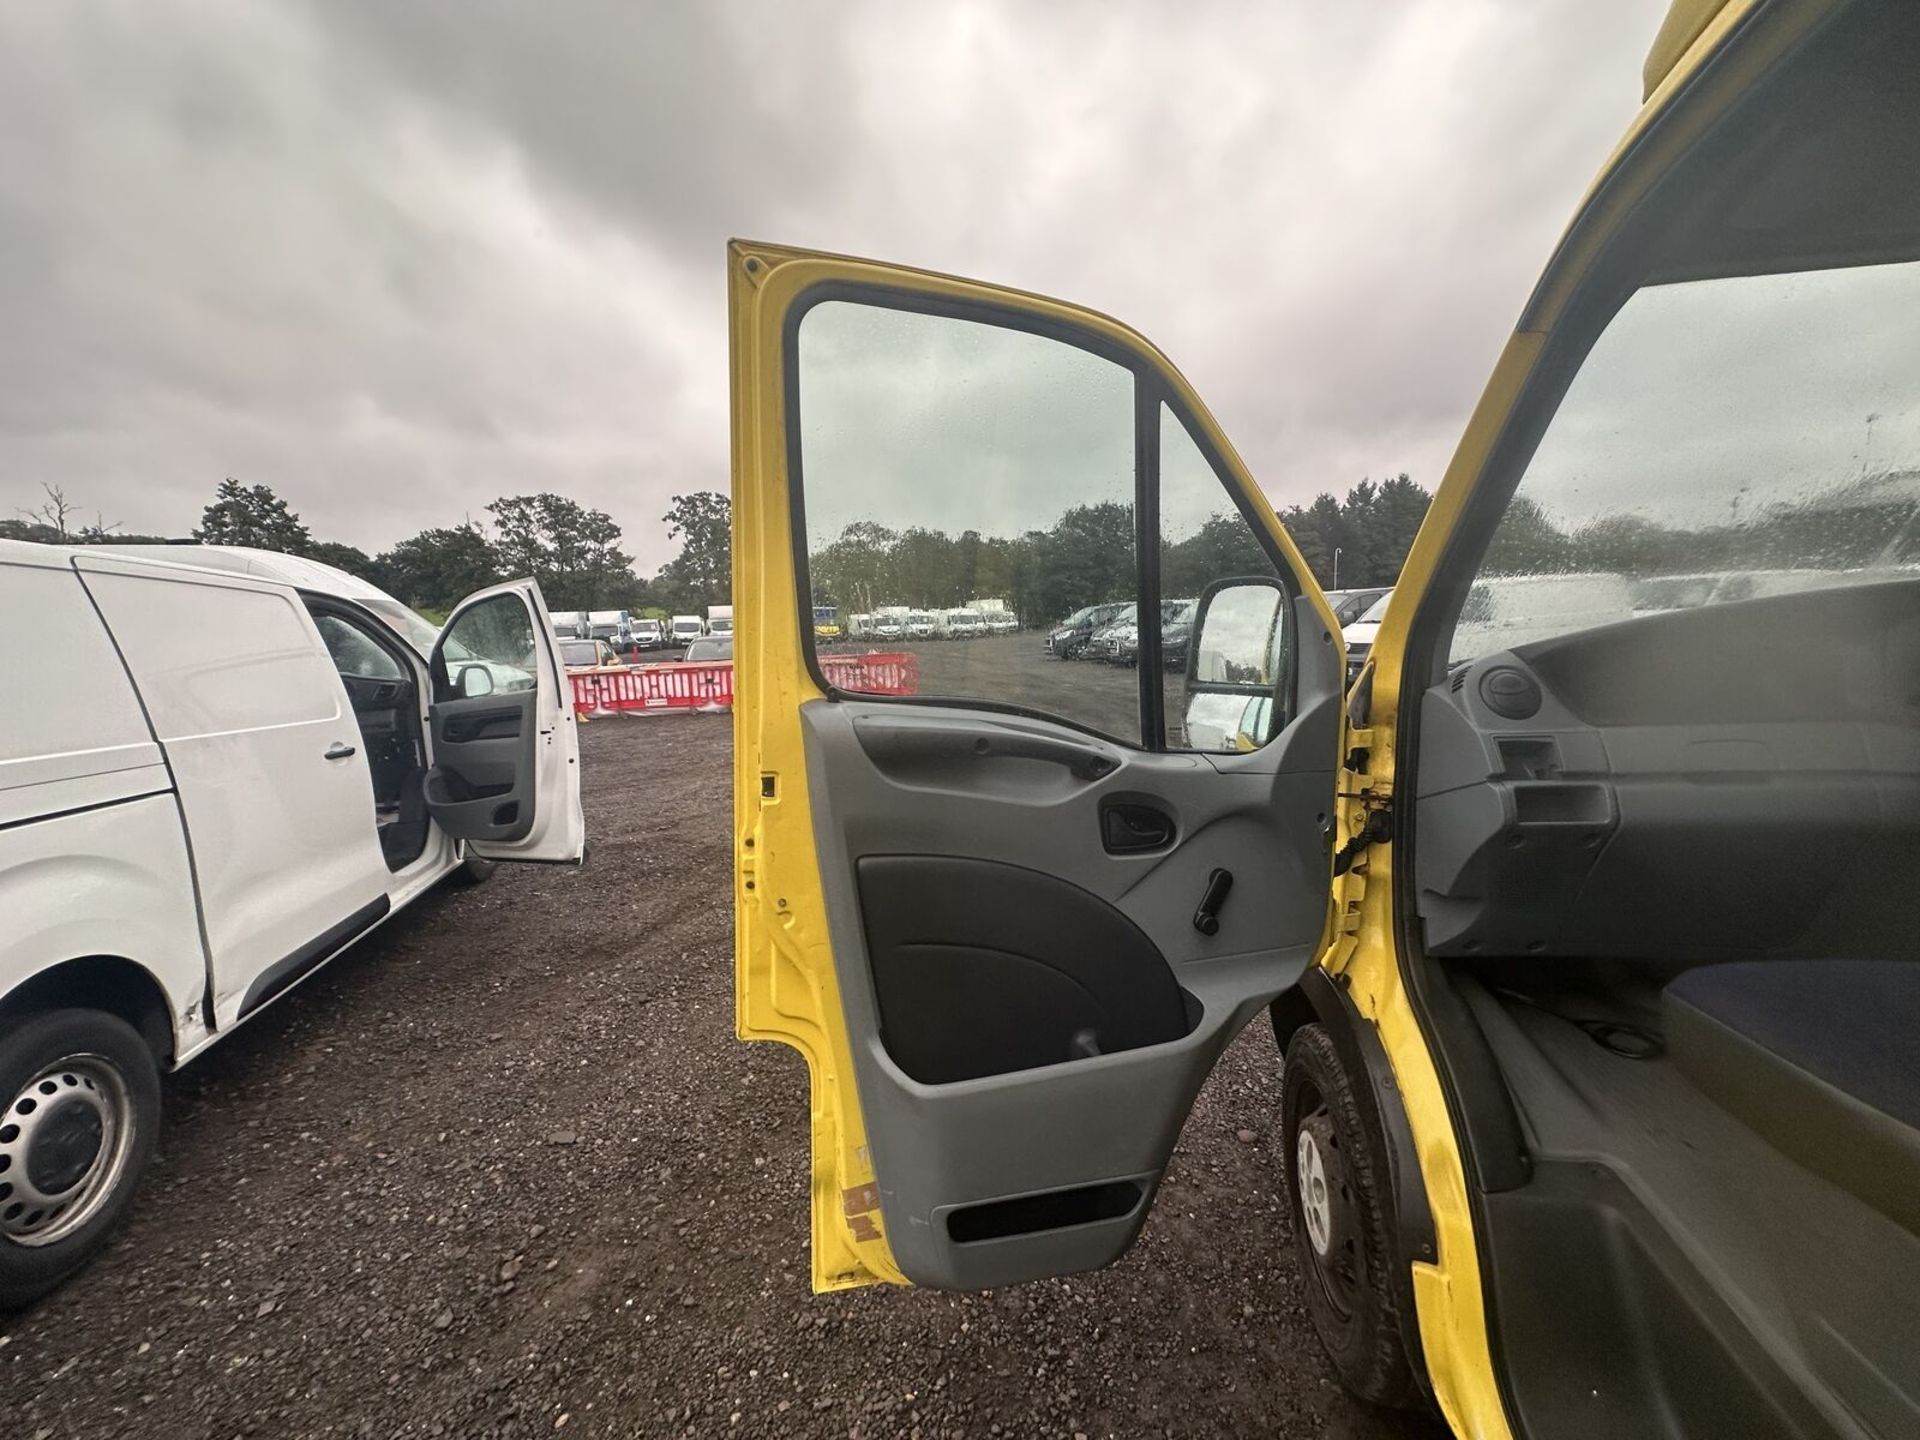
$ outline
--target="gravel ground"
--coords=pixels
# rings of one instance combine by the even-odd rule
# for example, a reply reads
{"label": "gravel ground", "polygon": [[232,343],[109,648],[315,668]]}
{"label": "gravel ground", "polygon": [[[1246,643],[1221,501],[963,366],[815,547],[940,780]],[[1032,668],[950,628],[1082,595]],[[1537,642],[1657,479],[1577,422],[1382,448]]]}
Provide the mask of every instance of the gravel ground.
{"label": "gravel ground", "polygon": [[727,823],[730,730],[725,716],[595,720],[585,731],[587,805],[595,858],[584,871],[505,866],[486,887],[430,897],[166,1084],[168,1111],[157,1167],[115,1243],[90,1270],[29,1313],[0,1318],[0,1431],[11,1437],[706,1435],[805,1436],[1437,1436],[1427,1423],[1373,1412],[1344,1398],[1310,1334],[1279,1197],[1277,1070],[1270,1035],[1257,1024],[1231,1049],[1200,1098],[1142,1241],[1124,1261],[1096,1275],[972,1296],[876,1289],[816,1299],[806,1285],[807,1108],[803,1065],[791,1051],[733,1041]]}

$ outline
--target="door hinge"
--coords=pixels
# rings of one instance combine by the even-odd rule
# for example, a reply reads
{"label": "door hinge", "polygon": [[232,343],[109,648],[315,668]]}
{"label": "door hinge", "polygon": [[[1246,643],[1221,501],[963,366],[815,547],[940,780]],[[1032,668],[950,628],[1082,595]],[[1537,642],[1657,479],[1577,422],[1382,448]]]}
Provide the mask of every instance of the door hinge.
{"label": "door hinge", "polygon": [[1333,856],[1333,875],[1338,876],[1346,874],[1360,855],[1373,844],[1390,842],[1393,838],[1394,828],[1392,814],[1387,797],[1367,792],[1358,797],[1369,807],[1360,830]]}

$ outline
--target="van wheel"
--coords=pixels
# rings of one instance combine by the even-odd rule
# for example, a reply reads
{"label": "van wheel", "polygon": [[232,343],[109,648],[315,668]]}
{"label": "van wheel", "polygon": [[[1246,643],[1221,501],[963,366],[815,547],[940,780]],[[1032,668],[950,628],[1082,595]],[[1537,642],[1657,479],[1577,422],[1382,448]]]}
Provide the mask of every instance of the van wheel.
{"label": "van wheel", "polygon": [[1313,1023],[1297,1030],[1287,1048],[1283,1070],[1282,1117],[1295,1249],[1307,1288],[1308,1308],[1318,1336],[1346,1388],[1367,1402],[1398,1407],[1415,1404],[1418,1393],[1402,1341],[1390,1270],[1392,1250],[1388,1240],[1387,1166],[1369,1141],[1351,1085],[1325,1026]]}
{"label": "van wheel", "polygon": [[157,1140],[161,1106],[157,1066],[149,1047],[129,1025],[114,1016],[92,1010],[68,1009],[30,1016],[0,1040],[0,1203],[0,1308],[20,1308],[55,1288],[83,1266],[100,1249],[133,1196]]}
{"label": "van wheel", "polygon": [[448,873],[447,884],[456,888],[470,888],[484,883],[492,878],[498,863],[469,853],[463,862]]}

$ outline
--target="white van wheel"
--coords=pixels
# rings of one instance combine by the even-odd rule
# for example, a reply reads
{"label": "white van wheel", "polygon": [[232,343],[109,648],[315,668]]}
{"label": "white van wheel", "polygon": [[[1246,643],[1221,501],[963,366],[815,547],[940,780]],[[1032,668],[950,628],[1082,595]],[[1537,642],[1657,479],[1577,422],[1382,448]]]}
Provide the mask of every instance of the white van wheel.
{"label": "white van wheel", "polygon": [[15,1020],[0,1046],[0,1256],[0,1309],[21,1306],[53,1289],[94,1255],[131,1199],[154,1145],[161,1113],[157,1065],[145,1041],[125,1021],[101,1012],[70,1008]]}
{"label": "white van wheel", "polygon": [[99,1055],[78,1054],[61,1057],[27,1082],[0,1113],[0,1234],[23,1245],[49,1245],[82,1227],[97,1214],[118,1183],[131,1152],[134,1129],[131,1100],[124,1077],[112,1062]]}
{"label": "white van wheel", "polygon": [[469,853],[462,863],[447,873],[447,884],[454,888],[467,888],[483,884],[493,876],[498,862]]}

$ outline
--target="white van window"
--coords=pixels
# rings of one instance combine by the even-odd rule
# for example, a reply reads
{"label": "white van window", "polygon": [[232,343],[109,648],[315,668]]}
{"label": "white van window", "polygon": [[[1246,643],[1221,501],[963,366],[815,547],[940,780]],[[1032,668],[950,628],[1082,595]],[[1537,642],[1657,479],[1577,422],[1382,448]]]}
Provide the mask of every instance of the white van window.
{"label": "white van window", "polygon": [[335,615],[323,614],[315,617],[315,624],[338,671],[343,675],[369,679],[396,680],[405,678],[405,674],[396,660],[353,625]]}
{"label": "white van window", "polygon": [[1550,423],[1488,549],[1450,648],[1453,661],[1658,611],[1907,577],[1920,562],[1920,348],[1912,318],[1920,307],[1920,263],[1908,262],[1784,274],[1739,276],[1646,287],[1631,296],[1596,342]]}
{"label": "white van window", "polygon": [[516,594],[502,593],[478,602],[453,618],[442,651],[450,674],[438,698],[447,699],[471,692],[460,677],[463,668],[479,666],[488,672],[489,691],[517,691],[535,687],[538,660],[532,622],[527,607]]}
{"label": "white van window", "polygon": [[151,717],[162,740],[326,719],[341,713],[342,691],[335,671],[314,644],[303,610],[281,593],[140,576],[95,573],[87,578],[136,674]]}
{"label": "white van window", "polygon": [[[0,565],[0,615],[11,619],[0,627],[0,762],[88,752],[148,743],[152,740],[125,670],[76,575],[71,570]],[[0,787],[6,784],[4,769],[0,769]]]}

